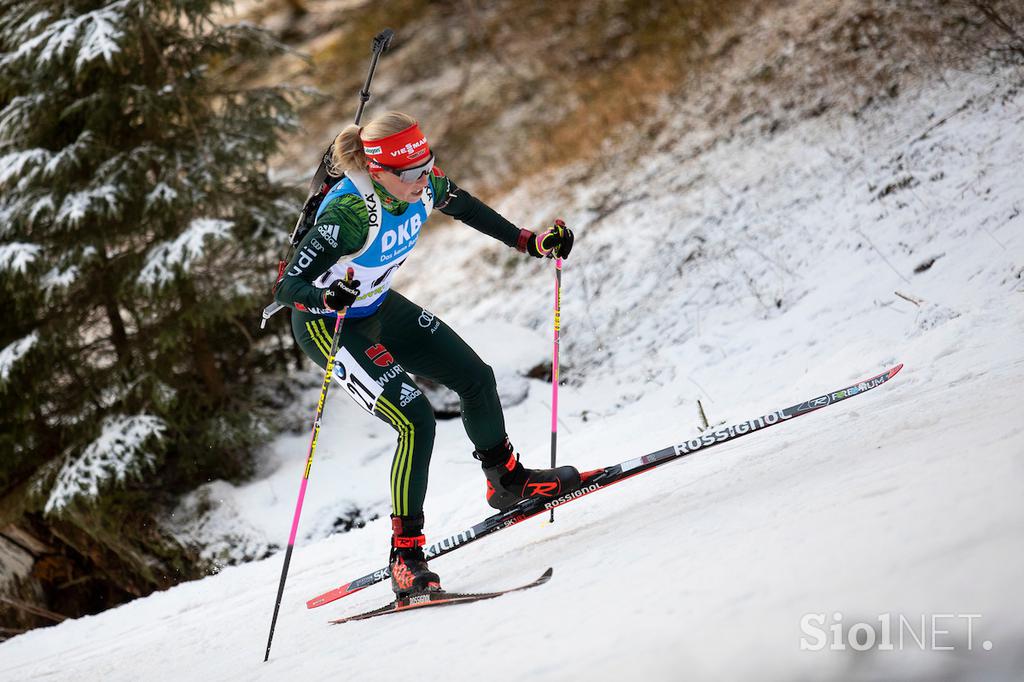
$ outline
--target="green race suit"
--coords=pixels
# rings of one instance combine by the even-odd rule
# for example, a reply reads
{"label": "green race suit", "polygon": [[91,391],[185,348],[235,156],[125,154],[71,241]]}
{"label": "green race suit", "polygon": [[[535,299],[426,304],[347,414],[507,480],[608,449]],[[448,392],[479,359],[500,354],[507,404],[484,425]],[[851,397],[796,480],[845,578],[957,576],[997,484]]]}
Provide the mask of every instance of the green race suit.
{"label": "green race suit", "polygon": [[[392,511],[396,516],[422,513],[435,430],[433,409],[409,373],[435,380],[460,395],[463,425],[476,450],[487,450],[504,441],[505,426],[493,372],[460,337],[437,316],[391,289],[372,315],[344,321],[336,361],[335,378],[361,407],[374,414],[397,430],[398,442],[391,470]],[[354,193],[335,197],[322,209],[314,227],[302,240],[276,291],[276,301],[291,307],[292,331],[303,352],[320,366],[325,368],[336,320],[323,306],[323,289],[312,284],[334,265],[363,248],[369,234],[369,214],[363,197]],[[435,208],[511,246],[515,247],[521,231],[485,204],[457,186],[436,167],[429,180]],[[383,210],[400,219],[416,206],[397,200],[375,182],[373,186]]]}

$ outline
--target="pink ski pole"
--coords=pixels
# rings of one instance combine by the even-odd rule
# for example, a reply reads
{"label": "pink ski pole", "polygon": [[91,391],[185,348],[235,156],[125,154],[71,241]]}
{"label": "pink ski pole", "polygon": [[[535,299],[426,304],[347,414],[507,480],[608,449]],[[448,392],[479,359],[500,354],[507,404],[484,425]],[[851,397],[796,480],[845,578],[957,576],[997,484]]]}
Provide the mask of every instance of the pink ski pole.
{"label": "pink ski pole", "polygon": [[[556,463],[557,433],[558,385],[558,372],[559,338],[560,326],[560,297],[562,262],[562,257],[556,258],[555,283],[554,314],[554,333],[552,375],[552,413],[551,436],[551,467],[555,469]],[[554,523],[554,508],[551,508],[550,523]]]}
{"label": "pink ski pole", "polygon": [[[299,491],[283,565],[268,638],[264,662],[268,661],[275,628],[283,595],[286,579],[295,542],[302,508],[317,442],[326,398],[333,375],[334,362],[338,348],[342,323],[348,308],[347,307],[338,312],[333,334],[332,343],[326,365],[324,379],[318,402],[305,468]],[[348,268],[348,281],[351,281],[354,275],[353,268]]]}

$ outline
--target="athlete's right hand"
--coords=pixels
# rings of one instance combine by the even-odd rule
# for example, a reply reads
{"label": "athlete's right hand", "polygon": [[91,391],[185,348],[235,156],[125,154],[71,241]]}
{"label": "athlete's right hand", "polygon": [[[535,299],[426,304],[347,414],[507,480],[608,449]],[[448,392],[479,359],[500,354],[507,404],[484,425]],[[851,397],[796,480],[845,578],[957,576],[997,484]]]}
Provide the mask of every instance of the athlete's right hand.
{"label": "athlete's right hand", "polygon": [[574,234],[561,219],[554,221],[553,225],[536,233],[525,230],[521,230],[520,242],[522,246],[519,250],[525,252],[534,257],[541,258],[568,258],[574,242]]}
{"label": "athlete's right hand", "polygon": [[356,300],[359,295],[360,280],[354,280],[342,279],[331,284],[328,288],[323,290],[323,302],[325,307],[335,311],[339,311],[351,305]]}

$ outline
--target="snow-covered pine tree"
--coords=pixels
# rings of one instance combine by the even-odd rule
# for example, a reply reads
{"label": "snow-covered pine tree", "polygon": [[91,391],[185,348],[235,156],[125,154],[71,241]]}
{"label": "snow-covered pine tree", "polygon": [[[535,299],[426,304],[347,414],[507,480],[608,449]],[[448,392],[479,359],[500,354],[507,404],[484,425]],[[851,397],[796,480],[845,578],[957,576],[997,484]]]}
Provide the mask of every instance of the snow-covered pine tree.
{"label": "snow-covered pine tree", "polygon": [[186,575],[171,556],[153,557],[160,543],[143,513],[169,491],[183,491],[200,480],[237,473],[247,448],[259,437],[250,383],[272,360],[246,332],[266,298],[271,259],[292,219],[295,198],[267,177],[267,158],[276,148],[279,134],[295,126],[291,94],[283,88],[231,89],[222,74],[279,48],[251,25],[220,26],[209,19],[216,3],[208,0],[0,0],[0,377],[0,496],[18,503],[1,505],[0,528],[17,521],[40,529],[61,524],[60,536],[82,556],[114,557],[104,571],[133,573],[123,590],[138,594]]}

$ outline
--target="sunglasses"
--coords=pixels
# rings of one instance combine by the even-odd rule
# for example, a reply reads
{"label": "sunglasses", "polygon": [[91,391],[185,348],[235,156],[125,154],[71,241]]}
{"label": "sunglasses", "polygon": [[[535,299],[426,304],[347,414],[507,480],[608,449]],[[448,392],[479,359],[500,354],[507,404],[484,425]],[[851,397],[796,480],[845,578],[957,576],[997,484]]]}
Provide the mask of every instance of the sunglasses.
{"label": "sunglasses", "polygon": [[411,184],[417,181],[424,176],[430,173],[434,165],[435,158],[432,153],[425,162],[419,165],[403,169],[396,169],[377,164],[380,168],[391,173],[396,176],[404,183]]}

